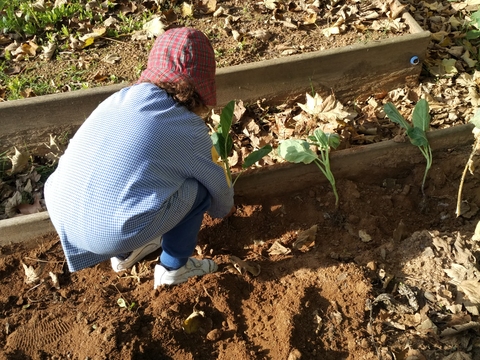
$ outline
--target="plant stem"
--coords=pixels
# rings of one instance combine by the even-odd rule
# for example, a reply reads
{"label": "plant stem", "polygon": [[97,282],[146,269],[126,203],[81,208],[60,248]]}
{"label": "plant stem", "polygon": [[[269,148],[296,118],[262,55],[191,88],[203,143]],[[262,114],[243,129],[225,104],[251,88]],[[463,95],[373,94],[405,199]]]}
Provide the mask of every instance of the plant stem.
{"label": "plant stem", "polygon": [[336,200],[335,201],[335,207],[338,208],[339,197],[336,188],[335,179],[333,175],[330,170],[330,166],[329,161],[328,154],[327,152],[326,156],[323,150],[320,150],[321,154],[322,160],[316,160],[314,161],[315,163],[319,168],[330,183]]}
{"label": "plant stem", "polygon": [[240,176],[244,171],[243,169],[242,171],[240,171],[233,181],[232,185],[230,186],[234,187],[235,184]]}
{"label": "plant stem", "polygon": [[433,159],[432,152],[430,146],[419,146],[419,148],[425,158],[427,162],[426,167],[424,173],[421,189],[423,197],[424,195],[425,197],[424,187],[426,180],[427,174],[432,164],[432,157]]}

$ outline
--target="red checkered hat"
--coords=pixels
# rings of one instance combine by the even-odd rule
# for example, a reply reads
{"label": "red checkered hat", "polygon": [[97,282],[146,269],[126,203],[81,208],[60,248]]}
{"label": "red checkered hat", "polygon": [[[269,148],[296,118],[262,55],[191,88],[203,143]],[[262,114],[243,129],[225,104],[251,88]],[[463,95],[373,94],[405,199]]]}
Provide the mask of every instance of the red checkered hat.
{"label": "red checkered hat", "polygon": [[215,73],[216,65],[214,51],[207,37],[201,32],[192,28],[175,28],[167,31],[156,40],[152,49],[149,55],[147,67],[142,73],[138,82],[144,82],[148,81],[153,83],[164,82],[176,82],[180,80],[192,81],[195,86],[195,89],[204,103],[210,106],[216,105],[216,96]]}

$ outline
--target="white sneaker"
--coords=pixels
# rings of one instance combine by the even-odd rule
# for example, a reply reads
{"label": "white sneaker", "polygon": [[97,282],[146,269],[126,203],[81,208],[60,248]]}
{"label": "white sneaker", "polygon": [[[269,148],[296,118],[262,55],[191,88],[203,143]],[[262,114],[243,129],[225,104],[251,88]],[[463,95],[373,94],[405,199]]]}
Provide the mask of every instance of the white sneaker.
{"label": "white sneaker", "polygon": [[156,265],[154,275],[154,289],[162,285],[170,285],[182,283],[187,281],[191,277],[197,276],[201,276],[206,274],[215,272],[218,268],[217,264],[213,261],[209,259],[200,260],[193,258],[189,258],[186,264],[177,270],[173,270],[169,271],[164,267],[160,264]]}
{"label": "white sneaker", "polygon": [[162,243],[162,238],[158,237],[145,245],[133,251],[126,259],[122,259],[117,257],[111,257],[111,263],[112,267],[115,272],[118,272],[126,270],[142,259],[149,254],[155,251],[161,247]]}

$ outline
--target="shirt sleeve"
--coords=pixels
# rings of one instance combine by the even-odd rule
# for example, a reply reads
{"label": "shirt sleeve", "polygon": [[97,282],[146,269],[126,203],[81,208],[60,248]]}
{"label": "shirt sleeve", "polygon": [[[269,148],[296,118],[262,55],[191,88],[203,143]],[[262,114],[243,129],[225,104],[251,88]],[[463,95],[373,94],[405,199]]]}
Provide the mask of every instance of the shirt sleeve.
{"label": "shirt sleeve", "polygon": [[197,137],[195,144],[195,157],[193,163],[192,176],[195,178],[207,188],[212,198],[212,203],[208,213],[213,217],[220,218],[226,216],[230,211],[234,204],[234,191],[229,181],[224,167],[217,162],[218,156],[210,138],[206,132]]}

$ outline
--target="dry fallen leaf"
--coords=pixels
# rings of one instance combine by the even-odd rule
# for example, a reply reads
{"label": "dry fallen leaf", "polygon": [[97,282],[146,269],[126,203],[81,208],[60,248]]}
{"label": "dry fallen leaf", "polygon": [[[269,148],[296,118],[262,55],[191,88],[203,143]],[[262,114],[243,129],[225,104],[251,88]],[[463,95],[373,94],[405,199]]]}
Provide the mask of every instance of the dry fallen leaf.
{"label": "dry fallen leaf", "polygon": [[22,265],[24,269],[26,277],[25,282],[28,284],[36,283],[40,280],[40,276],[43,271],[44,265],[45,267],[44,263],[41,263],[37,269],[34,269],[33,266],[28,266],[24,263],[22,261]]}
{"label": "dry fallen leaf", "polygon": [[359,230],[358,235],[362,241],[366,243],[372,241],[372,237],[364,230]]}
{"label": "dry fallen leaf", "polygon": [[185,17],[189,17],[193,16],[194,10],[193,5],[183,2],[181,6],[181,16],[185,18]]}
{"label": "dry fallen leaf", "polygon": [[292,247],[295,249],[309,248],[315,245],[316,235],[318,227],[317,225],[314,225],[308,229],[304,231],[300,231],[297,236],[297,240],[294,243]]}
{"label": "dry fallen leaf", "polygon": [[197,6],[199,11],[204,14],[211,14],[215,12],[216,11],[217,1],[215,0],[201,0]]}
{"label": "dry fallen leaf", "polygon": [[17,207],[22,201],[22,196],[20,191],[16,191],[6,202],[5,205],[5,213],[7,217],[8,218],[12,218],[18,215],[17,212]]}
{"label": "dry fallen leaf", "polygon": [[349,117],[352,114],[344,110],[344,106],[338,101],[336,100],[334,95],[330,95],[323,99],[317,92],[314,97],[307,93],[306,94],[306,103],[304,104],[298,103],[298,105],[301,109],[307,113],[324,121],[331,122],[331,121],[344,120]]}
{"label": "dry fallen leaf", "polygon": [[268,253],[271,255],[286,255],[292,252],[291,251],[291,250],[282,245],[279,241],[275,241],[275,243],[268,249]]}
{"label": "dry fallen leaf", "polygon": [[21,172],[26,169],[27,166],[30,158],[30,155],[26,152],[22,152],[15,147],[14,146],[15,153],[13,156],[9,157],[9,158],[12,163],[12,165],[11,174],[15,174]]}
{"label": "dry fallen leaf", "polygon": [[53,284],[53,285],[56,289],[60,289],[60,285],[59,283],[58,276],[52,272],[49,272],[49,275],[52,280]]}
{"label": "dry fallen leaf", "polygon": [[84,47],[88,46],[94,43],[94,40],[103,36],[106,34],[106,28],[104,27],[100,27],[102,28],[97,28],[92,31],[94,32],[88,33],[80,37],[79,40],[84,43]]}
{"label": "dry fallen leaf", "polygon": [[311,25],[316,23],[317,17],[317,13],[312,11],[313,12],[308,11],[304,17],[303,20],[303,24],[306,25]]}
{"label": "dry fallen leaf", "polygon": [[16,206],[16,210],[20,212],[21,215],[25,215],[34,214],[42,211],[43,209],[42,204],[41,206],[40,200],[41,194],[37,193],[32,196],[34,196],[34,200],[33,204],[23,203],[19,204]]}
{"label": "dry fallen leaf", "polygon": [[245,272],[249,272],[250,274],[254,276],[258,276],[259,275],[261,270],[260,265],[256,264],[256,263],[244,261],[237,257],[232,255],[229,259],[231,263],[234,267],[240,274],[244,274]]}
{"label": "dry fallen leaf", "polygon": [[264,0],[263,3],[266,8],[270,10],[274,10],[278,8],[280,4],[279,5],[280,1],[278,0]]}
{"label": "dry fallen leaf", "polygon": [[50,151],[50,152],[46,154],[47,159],[52,163],[56,163],[64,152],[66,148],[66,145],[61,142],[58,138],[58,137],[51,134],[49,134],[49,144],[44,143],[46,144],[45,145]]}
{"label": "dry fallen leaf", "polygon": [[47,46],[44,46],[43,48],[43,52],[41,56],[41,58],[48,61],[51,60],[56,49],[56,47],[55,43],[49,42],[48,42]]}
{"label": "dry fallen leaf", "polygon": [[470,301],[474,304],[476,305],[480,305],[480,284],[478,280],[476,279],[471,279],[467,280],[464,280],[460,282],[461,283],[457,285],[459,290],[465,293]]}
{"label": "dry fallen leaf", "polygon": [[107,54],[102,60],[102,61],[110,64],[114,64],[122,59],[121,58],[121,57],[115,54]]}
{"label": "dry fallen leaf", "polygon": [[262,41],[268,41],[272,36],[272,35],[269,31],[260,29],[258,30],[256,30],[249,32],[250,35]]}
{"label": "dry fallen leaf", "polygon": [[166,25],[163,23],[159,17],[155,17],[143,25],[143,30],[145,30],[148,38],[158,37],[164,33]]}

